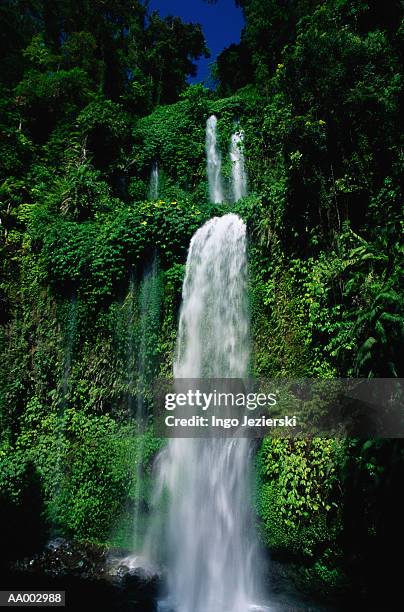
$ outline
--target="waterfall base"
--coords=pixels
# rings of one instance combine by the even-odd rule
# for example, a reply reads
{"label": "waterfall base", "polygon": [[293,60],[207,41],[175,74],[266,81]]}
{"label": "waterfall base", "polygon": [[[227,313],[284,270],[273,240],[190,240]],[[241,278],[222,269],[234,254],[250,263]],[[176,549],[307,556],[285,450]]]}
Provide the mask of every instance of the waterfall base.
{"label": "waterfall base", "polygon": [[[160,600],[157,605],[157,612],[178,612],[178,609],[169,602],[169,600]],[[252,604],[247,608],[246,612],[279,612],[281,610],[273,607],[256,605]]]}

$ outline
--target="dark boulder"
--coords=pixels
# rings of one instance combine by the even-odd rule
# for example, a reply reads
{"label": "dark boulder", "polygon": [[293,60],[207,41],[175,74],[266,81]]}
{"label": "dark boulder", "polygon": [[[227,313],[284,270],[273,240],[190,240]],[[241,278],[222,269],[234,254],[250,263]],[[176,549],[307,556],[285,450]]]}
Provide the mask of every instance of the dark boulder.
{"label": "dark boulder", "polygon": [[116,612],[157,612],[157,596],[160,586],[160,576],[151,568],[146,565],[142,566],[142,560],[135,557],[131,557],[123,551],[115,551],[113,556],[105,548],[89,543],[77,543],[60,538],[50,541],[40,553],[14,563],[6,576],[7,588],[19,589],[62,590],[66,591],[66,609],[74,611],[85,609],[87,605]]}

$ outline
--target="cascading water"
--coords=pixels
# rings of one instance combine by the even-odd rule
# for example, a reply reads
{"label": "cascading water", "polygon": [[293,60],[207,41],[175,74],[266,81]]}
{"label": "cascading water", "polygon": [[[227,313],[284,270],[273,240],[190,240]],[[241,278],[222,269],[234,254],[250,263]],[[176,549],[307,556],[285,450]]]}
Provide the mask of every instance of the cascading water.
{"label": "cascading water", "polygon": [[143,536],[143,529],[140,510],[141,500],[143,496],[143,476],[142,472],[145,448],[144,432],[147,426],[147,417],[145,399],[155,361],[157,344],[156,339],[158,331],[160,316],[160,283],[158,271],[158,260],[155,256],[151,265],[145,270],[140,288],[139,301],[139,344],[137,348],[137,375],[136,412],[136,419],[139,435],[136,456],[136,472],[134,527],[134,549],[138,551],[140,541]]}
{"label": "cascading water", "polygon": [[[250,506],[250,442],[245,439],[178,439],[172,439],[159,458],[157,479],[156,504],[168,494],[168,513],[163,520],[170,606],[176,612],[247,612],[258,594],[256,582],[259,565],[256,536]],[[232,213],[219,218],[213,218],[197,231],[190,243],[183,289],[183,300],[179,323],[177,351],[174,367],[175,378],[242,378],[247,376],[249,359],[249,318],[247,294],[246,229],[241,219]],[[161,537],[155,543],[156,549],[161,549]]]}
{"label": "cascading water", "polygon": [[157,200],[159,196],[159,172],[158,163],[155,161],[153,164],[150,177],[149,194],[149,200]]}
{"label": "cascading water", "polygon": [[247,176],[245,167],[244,150],[244,132],[241,130],[234,133],[231,138],[230,153],[230,157],[232,164],[232,176],[233,198],[235,202],[236,202],[247,195]]}
{"label": "cascading water", "polygon": [[147,528],[147,522],[144,510],[147,493],[149,486],[145,472],[145,463],[147,463],[148,409],[147,402],[156,372],[158,352],[158,337],[160,329],[161,297],[161,281],[158,258],[156,254],[143,273],[141,281],[137,284],[134,276],[131,277],[128,294],[122,307],[122,320],[123,328],[117,329],[126,336],[126,369],[128,376],[126,383],[128,388],[127,411],[131,418],[136,420],[136,438],[129,457],[134,469],[135,480],[133,490],[134,504],[132,517],[133,523],[131,553],[123,557],[116,551],[111,551],[107,559],[107,571],[112,575],[118,575],[122,570],[122,565],[132,571],[141,569],[152,571],[147,562],[140,553]]}
{"label": "cascading water", "polygon": [[220,203],[224,201],[221,173],[221,157],[217,142],[217,117],[213,115],[208,118],[206,126],[206,144],[207,170],[210,201],[213,203]]}

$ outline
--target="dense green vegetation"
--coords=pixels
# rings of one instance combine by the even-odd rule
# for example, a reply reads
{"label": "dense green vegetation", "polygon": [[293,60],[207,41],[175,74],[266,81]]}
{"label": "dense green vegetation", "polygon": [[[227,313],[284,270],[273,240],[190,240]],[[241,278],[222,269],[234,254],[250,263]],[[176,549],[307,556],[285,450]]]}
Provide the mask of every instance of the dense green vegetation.
{"label": "dense green vegetation", "polygon": [[[218,91],[187,85],[187,77],[195,73],[194,59],[208,53],[199,27],[150,15],[139,0],[30,2],[7,0],[1,4],[0,107],[1,328],[0,417],[1,423],[0,520],[6,555],[22,555],[49,531],[101,542],[126,543],[134,504],[147,506],[151,461],[160,443],[153,438],[151,422],[145,433],[137,435],[135,404],[146,379],[146,403],[150,409],[150,382],[154,375],[170,373],[186,251],[192,234],[209,217],[230,210],[238,212],[248,223],[254,374],[265,376],[403,376],[402,211],[401,204],[402,138],[400,129],[402,19],[402,2],[370,3],[360,0],[241,0],[247,23],[240,43],[221,53],[214,68]],[[275,556],[294,562],[301,576],[317,588],[351,588],[364,595],[371,593],[377,576],[395,575],[388,547],[402,535],[400,508],[395,500],[404,471],[404,448],[399,441],[264,441],[257,457],[257,504],[264,540]],[[250,195],[235,205],[214,206],[208,203],[204,148],[206,118],[215,112],[224,153],[237,120],[244,128]],[[146,319],[141,313],[142,278],[157,253],[161,295]],[[150,170],[156,160],[161,170],[160,200],[148,200]],[[145,450],[141,470],[135,470],[140,443]],[[146,373],[140,373],[138,354],[145,350]],[[141,348],[141,329],[147,328],[148,346]],[[30,523],[27,519],[27,505],[34,504]],[[146,486],[135,486],[139,476]]]}

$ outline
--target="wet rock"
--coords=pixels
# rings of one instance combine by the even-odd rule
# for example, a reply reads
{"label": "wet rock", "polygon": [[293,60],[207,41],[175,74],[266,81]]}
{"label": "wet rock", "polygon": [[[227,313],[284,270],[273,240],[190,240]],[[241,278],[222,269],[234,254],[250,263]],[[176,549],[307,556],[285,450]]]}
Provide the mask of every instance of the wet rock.
{"label": "wet rock", "polygon": [[115,550],[113,555],[104,548],[91,544],[74,543],[60,537],[49,542],[43,551],[29,558],[16,562],[12,568],[13,581],[17,584],[21,584],[46,585],[50,588],[61,588],[66,591],[66,597],[70,604],[66,607],[72,610],[81,609],[80,604],[84,601],[99,601],[107,606],[108,610],[120,612],[157,612],[157,595],[160,584],[160,575],[140,558],[133,556],[129,556],[127,552]]}
{"label": "wet rock", "polygon": [[73,543],[61,538],[58,538],[50,541],[42,552],[34,556],[30,559],[24,559],[15,563],[15,569],[22,571],[27,571],[35,573],[42,573],[53,577],[64,576],[74,576],[86,579],[98,579],[103,577],[105,573],[105,569],[106,551],[101,547],[96,546],[92,544],[79,544]]}
{"label": "wet rock", "polygon": [[138,603],[144,601],[148,601],[151,599],[156,599],[159,591],[161,580],[161,575],[141,557],[133,556],[128,556],[123,558],[110,557],[107,564],[107,575],[114,586],[119,589],[126,592],[131,599],[135,599]]}

